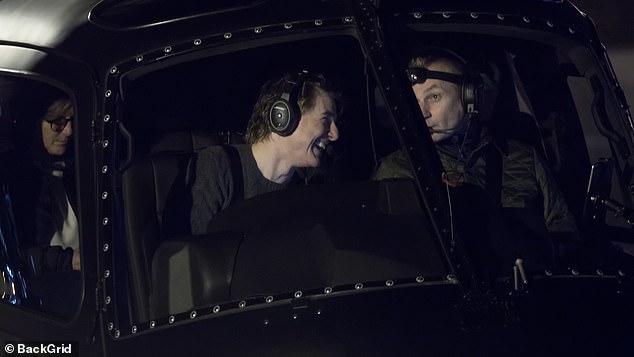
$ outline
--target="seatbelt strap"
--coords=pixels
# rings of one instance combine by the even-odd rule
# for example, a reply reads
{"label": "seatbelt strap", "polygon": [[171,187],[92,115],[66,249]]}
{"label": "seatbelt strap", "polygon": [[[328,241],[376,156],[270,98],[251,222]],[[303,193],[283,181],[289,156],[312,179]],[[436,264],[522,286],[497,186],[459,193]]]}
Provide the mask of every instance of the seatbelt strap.
{"label": "seatbelt strap", "polygon": [[232,203],[235,202],[240,201],[244,199],[244,181],[241,158],[237,148],[231,145],[223,145],[224,148],[229,158],[231,166],[232,175],[234,182],[234,193]]}

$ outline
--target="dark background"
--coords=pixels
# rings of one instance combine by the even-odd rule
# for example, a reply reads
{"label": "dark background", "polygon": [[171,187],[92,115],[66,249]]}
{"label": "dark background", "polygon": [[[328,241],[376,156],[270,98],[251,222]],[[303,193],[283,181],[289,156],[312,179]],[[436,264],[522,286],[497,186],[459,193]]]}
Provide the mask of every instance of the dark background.
{"label": "dark background", "polygon": [[570,0],[582,11],[589,15],[594,22],[603,43],[607,49],[619,81],[625,92],[630,108],[634,102],[634,0]]}
{"label": "dark background", "polygon": [[609,50],[634,47],[634,26],[631,25],[634,20],[634,1],[630,0],[571,0],[582,11],[589,15],[595,23],[601,38]]}

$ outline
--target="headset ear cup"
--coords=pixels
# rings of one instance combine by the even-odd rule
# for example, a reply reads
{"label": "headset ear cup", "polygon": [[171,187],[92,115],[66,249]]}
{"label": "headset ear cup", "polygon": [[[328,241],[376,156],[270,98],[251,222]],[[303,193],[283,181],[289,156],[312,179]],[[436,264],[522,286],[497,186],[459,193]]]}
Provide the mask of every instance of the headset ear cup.
{"label": "headset ear cup", "polygon": [[268,120],[271,130],[275,133],[281,136],[288,136],[296,129],[299,119],[299,108],[297,108],[297,104],[290,103],[284,99],[278,99],[271,104],[268,110]]}
{"label": "headset ear cup", "polygon": [[292,134],[297,127],[301,118],[301,111],[298,102],[298,98],[303,87],[306,76],[309,74],[306,70],[298,73],[296,77],[291,80],[287,80],[282,91],[281,95],[273,100],[271,105],[266,109],[266,117],[271,131],[281,136],[287,136]]}
{"label": "headset ear cup", "polygon": [[467,114],[474,114],[478,112],[477,97],[476,89],[473,82],[467,79],[466,78],[462,85],[462,99],[463,105]]}

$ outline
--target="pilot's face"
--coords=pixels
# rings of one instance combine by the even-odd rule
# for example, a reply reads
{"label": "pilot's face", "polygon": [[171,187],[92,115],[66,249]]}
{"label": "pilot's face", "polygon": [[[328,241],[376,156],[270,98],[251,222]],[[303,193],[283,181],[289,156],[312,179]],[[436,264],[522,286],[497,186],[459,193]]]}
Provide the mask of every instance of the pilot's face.
{"label": "pilot's face", "polygon": [[74,113],[73,107],[68,100],[57,100],[48,109],[41,123],[43,145],[47,152],[51,155],[59,156],[64,154],[67,148],[69,139],[72,134],[72,120]]}
{"label": "pilot's face", "polygon": [[290,149],[288,153],[292,158],[292,167],[318,167],[320,159],[329,144],[339,139],[339,132],[336,122],[336,106],[334,101],[328,93],[318,89],[314,107],[310,110],[302,114],[301,118],[295,131],[288,137],[289,141]]}
{"label": "pilot's face", "polygon": [[[412,87],[432,138],[433,142],[440,142],[452,136],[461,130],[468,119],[464,116],[464,110],[461,99],[460,89],[458,85],[453,83],[436,79],[428,79],[424,82],[415,84]],[[451,69],[443,62],[435,62],[428,66],[427,70],[434,71],[452,73]]]}

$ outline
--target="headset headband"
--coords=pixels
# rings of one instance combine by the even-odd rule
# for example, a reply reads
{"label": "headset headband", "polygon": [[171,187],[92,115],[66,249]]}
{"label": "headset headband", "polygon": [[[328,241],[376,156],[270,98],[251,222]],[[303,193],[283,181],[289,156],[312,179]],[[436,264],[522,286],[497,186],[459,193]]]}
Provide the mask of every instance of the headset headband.
{"label": "headset headband", "polygon": [[460,85],[465,82],[465,76],[461,75],[454,74],[446,72],[430,71],[424,68],[408,68],[406,71],[410,82],[413,86],[415,84],[424,83],[428,79],[436,79],[445,81]]}

